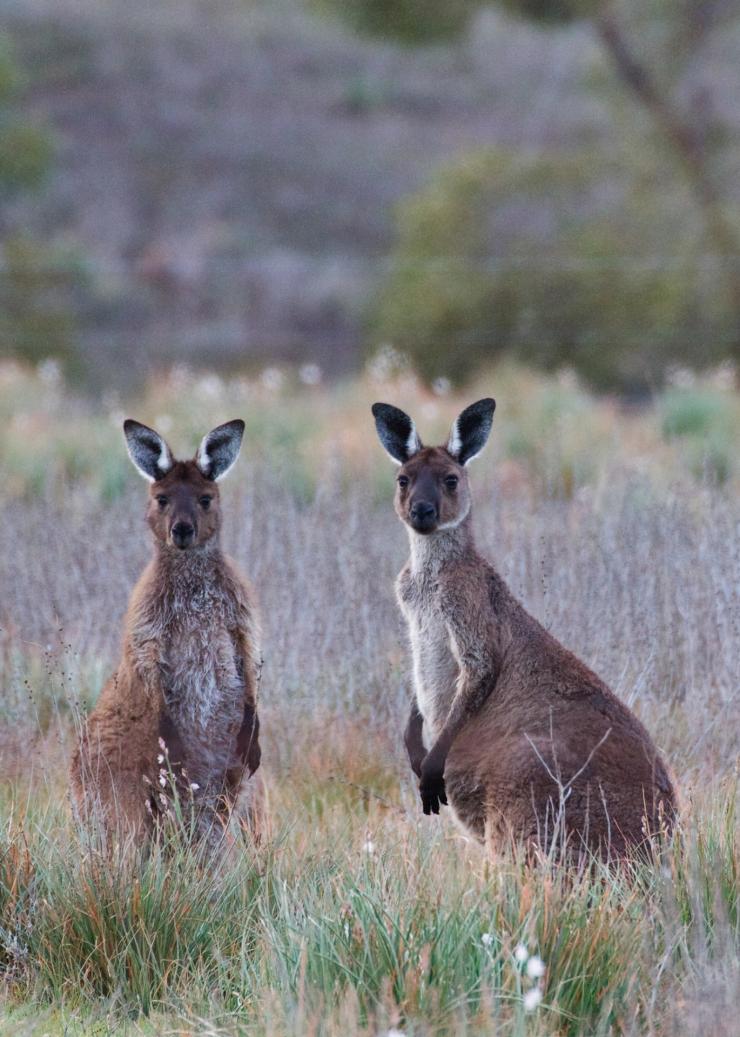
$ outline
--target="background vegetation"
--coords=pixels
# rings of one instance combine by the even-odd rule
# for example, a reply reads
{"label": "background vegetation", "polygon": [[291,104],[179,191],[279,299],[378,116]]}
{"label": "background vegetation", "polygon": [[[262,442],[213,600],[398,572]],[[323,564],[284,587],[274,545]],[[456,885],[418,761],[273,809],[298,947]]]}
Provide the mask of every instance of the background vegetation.
{"label": "background vegetation", "polygon": [[5,258],[0,274],[0,349],[33,362],[55,355],[90,389],[130,388],[175,362],[232,372],[277,362],[316,362],[332,377],[359,371],[365,357],[384,345],[406,353],[424,378],[461,380],[500,355],[548,370],[571,366],[594,388],[642,398],[664,385],[666,371],[677,364],[699,369],[740,358],[740,202],[738,187],[740,4],[735,0],[588,0],[450,0],[446,3],[310,0],[223,0],[208,10],[193,0],[162,0],[155,15],[144,0],[100,4],[85,0],[37,0],[2,7],[5,73],[0,69],[0,120],[6,128],[0,159],[0,220]]}

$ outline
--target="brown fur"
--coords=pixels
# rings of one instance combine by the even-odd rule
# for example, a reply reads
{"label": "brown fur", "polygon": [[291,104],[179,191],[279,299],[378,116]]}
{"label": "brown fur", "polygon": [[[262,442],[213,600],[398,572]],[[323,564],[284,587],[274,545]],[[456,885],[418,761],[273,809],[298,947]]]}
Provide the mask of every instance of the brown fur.
{"label": "brown fur", "polygon": [[[245,780],[260,764],[257,690],[260,659],[258,618],[251,590],[219,546],[221,512],[217,483],[203,475],[195,461],[175,462],[165,475],[151,484],[147,519],[154,536],[155,552],[131,595],[125,622],[122,657],[86,724],[71,766],[72,795],[82,815],[98,814],[108,831],[141,840],[170,808],[170,773],[174,774],[181,801],[194,807],[193,823],[198,835],[218,840],[235,808],[258,830],[262,790],[242,791]],[[178,546],[172,534],[185,523],[194,527],[187,547]]]}
{"label": "brown fur", "polygon": [[[570,852],[587,848],[604,856],[624,856],[670,824],[675,808],[674,791],[665,766],[645,727],[595,673],[556,640],[522,607],[490,564],[477,553],[472,533],[470,488],[466,469],[453,454],[458,444],[455,425],[448,447],[424,448],[417,439],[404,458],[406,431],[393,408],[378,404],[380,412],[390,411],[391,430],[379,429],[393,457],[402,461],[395,501],[396,512],[409,529],[412,556],[397,579],[397,596],[409,625],[414,661],[416,696],[404,737],[411,764],[418,776],[425,812],[437,813],[448,800],[458,821],[477,839],[495,849],[513,837],[546,850],[565,836]],[[430,512],[423,522],[419,517],[419,502]],[[421,732],[429,733],[427,752]]]}

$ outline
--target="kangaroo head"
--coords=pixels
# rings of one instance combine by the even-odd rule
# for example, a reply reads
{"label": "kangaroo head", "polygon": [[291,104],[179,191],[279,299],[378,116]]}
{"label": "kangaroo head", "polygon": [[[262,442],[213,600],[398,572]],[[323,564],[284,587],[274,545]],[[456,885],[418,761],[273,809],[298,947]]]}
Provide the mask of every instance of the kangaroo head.
{"label": "kangaroo head", "polygon": [[401,466],[397,478],[395,509],[400,519],[415,532],[424,535],[456,527],[467,517],[471,502],[467,465],[484,447],[491,429],[495,404],[493,399],[485,398],[467,407],[453,423],[447,444],[436,447],[423,447],[414,423],[405,412],[389,404],[375,403],[372,409],[381,443],[394,461]]}
{"label": "kangaroo head", "polygon": [[185,550],[202,546],[219,532],[221,525],[220,503],[217,482],[225,476],[237,459],[244,429],[244,421],[235,420],[216,427],[204,437],[194,459],[185,461],[176,461],[166,442],[156,431],[132,419],[127,419],[123,425],[129,455],[135,467],[150,484],[150,491],[147,520],[158,542],[174,549]]}

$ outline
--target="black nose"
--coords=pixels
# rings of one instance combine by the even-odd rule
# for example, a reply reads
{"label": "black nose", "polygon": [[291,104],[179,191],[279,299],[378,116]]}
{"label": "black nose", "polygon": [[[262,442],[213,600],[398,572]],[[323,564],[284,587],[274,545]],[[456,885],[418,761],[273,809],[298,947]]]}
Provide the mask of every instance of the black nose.
{"label": "black nose", "polygon": [[413,520],[420,523],[428,523],[436,517],[436,506],[427,502],[415,502],[410,510],[410,515]]}
{"label": "black nose", "polygon": [[184,521],[180,521],[173,525],[171,532],[173,540],[177,546],[182,547],[186,546],[189,541],[194,537],[195,531],[194,526],[190,523]]}

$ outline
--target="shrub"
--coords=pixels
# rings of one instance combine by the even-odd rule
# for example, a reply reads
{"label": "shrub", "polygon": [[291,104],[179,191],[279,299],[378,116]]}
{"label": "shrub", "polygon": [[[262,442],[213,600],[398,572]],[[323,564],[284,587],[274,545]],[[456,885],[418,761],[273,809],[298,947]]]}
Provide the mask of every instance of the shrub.
{"label": "shrub", "polygon": [[12,58],[7,42],[0,36],[0,191],[6,194],[20,190],[38,186],[49,168],[51,156],[51,142],[43,127],[27,123],[18,113],[14,102],[19,89],[19,72]]}
{"label": "shrub", "polygon": [[721,356],[721,346],[707,349],[707,342],[726,343],[732,341],[733,315],[710,261],[701,256],[702,234],[680,185],[663,179],[659,194],[652,186],[648,170],[631,168],[617,156],[609,160],[586,151],[541,157],[490,150],[469,157],[435,175],[428,186],[402,203],[398,215],[398,241],[390,270],[373,305],[370,321],[372,342],[388,341],[409,355],[425,378],[445,375],[460,382],[483,363],[504,352],[547,369],[572,366],[597,388],[640,392],[656,384],[669,360],[680,358],[706,362]]}
{"label": "shrub", "polygon": [[339,16],[355,30],[366,35],[393,39],[406,44],[421,44],[445,40],[458,35],[466,28],[471,15],[480,5],[476,0],[342,0],[315,0],[316,6]]}

